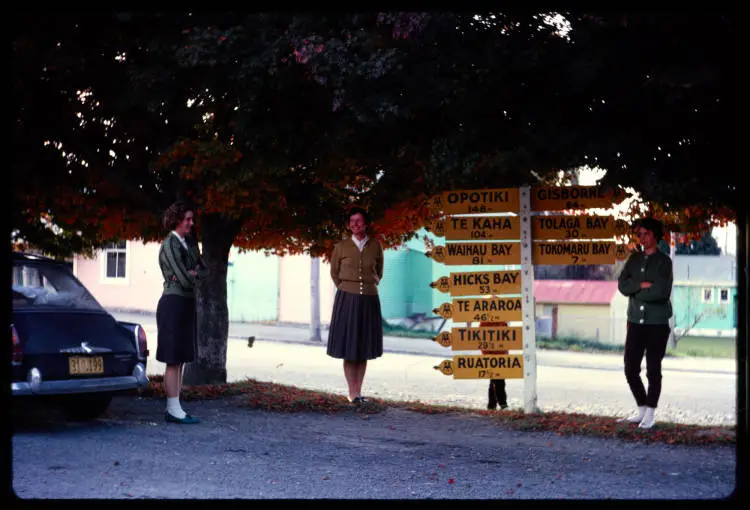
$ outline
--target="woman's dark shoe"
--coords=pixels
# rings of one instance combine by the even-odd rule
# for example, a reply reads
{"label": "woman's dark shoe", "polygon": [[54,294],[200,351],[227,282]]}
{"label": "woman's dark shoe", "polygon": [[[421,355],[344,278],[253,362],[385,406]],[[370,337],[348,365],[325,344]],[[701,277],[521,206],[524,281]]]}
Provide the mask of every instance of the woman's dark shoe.
{"label": "woman's dark shoe", "polygon": [[187,414],[184,418],[180,419],[172,415],[168,412],[165,412],[165,418],[167,422],[182,424],[195,424],[200,423],[200,420],[191,416]]}
{"label": "woman's dark shoe", "polygon": [[500,403],[500,409],[502,410],[506,410],[508,408],[508,404],[506,403]]}

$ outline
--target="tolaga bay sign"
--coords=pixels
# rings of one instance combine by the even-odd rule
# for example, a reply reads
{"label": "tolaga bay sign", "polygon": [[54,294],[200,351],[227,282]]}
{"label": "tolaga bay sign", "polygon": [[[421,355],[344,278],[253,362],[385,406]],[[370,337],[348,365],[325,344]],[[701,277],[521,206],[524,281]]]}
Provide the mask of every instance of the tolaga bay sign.
{"label": "tolaga bay sign", "polygon": [[505,298],[501,297],[494,297],[490,298],[479,298],[455,299],[450,303],[444,303],[432,312],[446,319],[451,319],[455,322],[506,322],[522,320],[522,301],[520,297]]}
{"label": "tolaga bay sign", "polygon": [[522,327],[506,327],[479,327],[475,328],[465,327],[452,329],[450,332],[441,332],[438,336],[434,338],[434,341],[445,347],[452,347],[452,350],[478,350],[495,351],[522,350]]}
{"label": "tolaga bay sign", "polygon": [[521,248],[519,242],[491,242],[489,243],[452,243],[445,246],[437,246],[427,255],[437,262],[449,265],[516,265],[521,263]]}
{"label": "tolaga bay sign", "polygon": [[496,271],[494,272],[478,272],[452,273],[447,277],[442,277],[434,282],[430,283],[430,287],[434,288],[444,293],[448,293],[452,296],[461,296],[499,294],[521,294],[521,271]]}
{"label": "tolaga bay sign", "polygon": [[567,239],[608,239],[627,232],[630,228],[623,222],[619,222],[610,216],[590,215],[566,216],[557,215],[553,216],[536,216],[532,218],[532,238],[536,240]]}

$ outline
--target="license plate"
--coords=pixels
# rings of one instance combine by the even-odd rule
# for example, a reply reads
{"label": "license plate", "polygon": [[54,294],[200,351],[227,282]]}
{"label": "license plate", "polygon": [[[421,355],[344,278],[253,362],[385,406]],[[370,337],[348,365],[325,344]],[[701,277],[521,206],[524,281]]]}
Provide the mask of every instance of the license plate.
{"label": "license plate", "polygon": [[71,375],[86,374],[99,374],[104,372],[103,361],[103,357],[100,356],[96,357],[73,357],[69,358],[69,370]]}

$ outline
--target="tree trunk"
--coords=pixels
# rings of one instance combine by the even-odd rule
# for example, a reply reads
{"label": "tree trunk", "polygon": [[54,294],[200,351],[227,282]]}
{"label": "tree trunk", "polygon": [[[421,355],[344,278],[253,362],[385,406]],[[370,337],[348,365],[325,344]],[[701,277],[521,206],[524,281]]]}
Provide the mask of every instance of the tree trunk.
{"label": "tree trunk", "polygon": [[198,349],[196,361],[186,365],[183,380],[185,385],[220,384],[227,382],[226,361],[228,334],[227,275],[229,252],[238,230],[237,223],[217,215],[207,215],[200,218],[200,227],[202,242],[202,255],[209,272],[208,276],[198,285],[196,296],[197,310],[197,339]]}
{"label": "tree trunk", "polygon": [[321,334],[320,313],[320,259],[311,255],[311,310],[310,333],[310,340],[316,342],[322,342]]}

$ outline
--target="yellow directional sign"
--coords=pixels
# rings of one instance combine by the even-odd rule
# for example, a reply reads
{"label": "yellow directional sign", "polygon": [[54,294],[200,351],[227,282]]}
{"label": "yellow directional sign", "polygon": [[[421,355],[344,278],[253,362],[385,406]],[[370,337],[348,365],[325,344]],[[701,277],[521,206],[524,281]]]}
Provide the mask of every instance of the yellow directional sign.
{"label": "yellow directional sign", "polygon": [[442,332],[433,340],[445,347],[451,346],[453,350],[480,350],[493,351],[522,350],[523,346],[522,341],[522,327],[481,327],[473,328],[468,327],[464,328],[454,328],[449,332]]}
{"label": "yellow directional sign", "polygon": [[505,188],[500,189],[459,190],[444,192],[434,197],[431,202],[431,207],[435,210],[442,211],[445,215],[456,214],[475,214],[505,212],[518,212],[520,207],[519,188]]}
{"label": "yellow directional sign", "polygon": [[438,308],[434,309],[433,313],[447,319],[451,319],[455,322],[499,322],[522,321],[521,297],[506,298],[502,297],[492,297],[490,298],[475,298],[455,299],[450,303],[444,303]]}
{"label": "yellow directional sign", "polygon": [[430,287],[435,288],[441,292],[456,296],[499,294],[518,294],[522,293],[521,282],[521,270],[517,271],[476,272],[456,273],[451,272],[449,277],[442,277],[434,282],[430,283]]}
{"label": "yellow directional sign", "polygon": [[523,379],[523,357],[519,355],[461,355],[453,356],[453,360],[445,360],[439,365],[434,368],[446,375],[453,375],[454,379]]}
{"label": "yellow directional sign", "polygon": [[531,209],[537,211],[550,211],[570,209],[605,208],[611,208],[613,204],[619,203],[626,198],[627,194],[622,188],[607,189],[597,186],[562,186],[558,187],[531,187]]}
{"label": "yellow directional sign", "polygon": [[533,243],[533,264],[538,265],[575,265],[598,264],[614,264],[616,260],[616,246],[614,241],[590,241],[538,242]]}
{"label": "yellow directional sign", "polygon": [[489,243],[450,243],[445,246],[436,246],[428,255],[436,261],[448,265],[515,265],[521,263],[521,248],[519,242],[491,242]]}
{"label": "yellow directional sign", "polygon": [[431,230],[435,235],[445,237],[448,241],[471,240],[520,240],[520,218],[516,216],[472,216],[464,217],[458,216],[436,221],[432,226]]}
{"label": "yellow directional sign", "polygon": [[626,232],[630,229],[624,222],[620,223],[611,216],[585,215],[566,216],[562,215],[551,215],[549,216],[536,216],[532,218],[532,238],[536,240],[551,239],[606,239]]}

